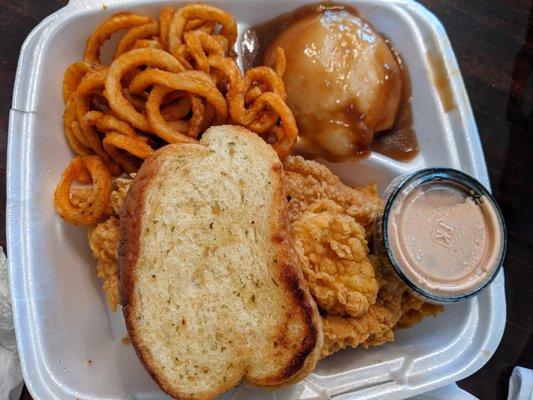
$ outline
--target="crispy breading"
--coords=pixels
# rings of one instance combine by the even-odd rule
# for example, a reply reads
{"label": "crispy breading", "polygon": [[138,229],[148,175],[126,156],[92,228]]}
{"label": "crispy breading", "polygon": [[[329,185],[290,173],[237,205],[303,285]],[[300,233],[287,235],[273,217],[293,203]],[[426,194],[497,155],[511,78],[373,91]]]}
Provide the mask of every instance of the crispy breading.
{"label": "crispy breading", "polygon": [[434,316],[443,311],[444,309],[442,305],[434,304],[425,302],[421,299],[415,296],[410,291],[405,291],[403,295],[402,304],[402,316],[397,325],[396,328],[407,328],[421,321],[425,316]]}
{"label": "crispy breading", "polygon": [[[133,179],[127,178],[119,178],[114,180],[113,185],[113,190],[111,196],[111,205],[114,211],[114,215],[118,217],[123,204],[130,185]],[[132,178],[137,174],[132,174]]]}
{"label": "crispy breading", "polygon": [[75,186],[77,187],[72,187],[71,192],[71,201],[73,205],[80,208],[85,207],[87,203],[90,199],[92,191],[92,188],[88,186]]}
{"label": "crispy breading", "polygon": [[367,230],[371,234],[377,208],[381,205],[381,200],[378,194],[376,185],[359,188],[353,188],[342,183],[339,177],[334,174],[325,166],[317,162],[306,160],[300,156],[289,156],[284,163],[286,192],[289,200],[289,215],[292,222],[313,203],[320,199],[330,199],[342,208],[343,212],[352,217]]}
{"label": "crispy breading", "polygon": [[[332,229],[333,220],[346,222],[351,219],[364,227],[367,239],[372,237],[376,212],[381,203],[375,184],[361,189],[346,186],[324,165],[296,156],[288,157],[284,164],[286,189],[289,202],[289,215],[296,240],[297,251],[312,294],[322,310],[324,333],[323,357],[349,346],[353,347],[377,345],[394,340],[394,330],[412,325],[428,315],[435,315],[442,310],[441,306],[426,303],[410,294],[405,284],[399,281],[392,272],[379,267],[378,258],[369,253],[368,246],[361,241],[361,231],[345,229],[341,236],[338,229]],[[365,263],[357,264],[363,270],[357,271],[341,266],[347,261],[331,250],[330,243],[345,243],[359,241],[358,254],[371,261],[374,268],[374,278],[370,279]],[[346,292],[354,299],[373,299],[368,294],[374,292],[375,287],[379,288],[376,300],[369,302],[364,313],[357,313],[365,308],[364,303],[348,304]],[[335,212],[321,210],[317,202],[328,201],[327,209]],[[354,284],[348,280],[350,276],[366,278]],[[316,274],[327,272],[327,279],[319,280]]]}
{"label": "crispy breading", "polygon": [[[114,180],[110,207],[107,213],[108,217],[103,221],[89,228],[88,235],[88,240],[93,256],[97,262],[96,268],[98,277],[103,279],[103,289],[110,307],[114,312],[120,303],[119,286],[119,275],[117,263],[118,256],[119,234],[119,221],[118,217],[128,189],[131,182],[131,178],[119,178]],[[89,200],[91,193],[91,189],[86,187],[77,187],[72,190],[71,198],[74,204],[80,204]]]}
{"label": "crispy breading", "polygon": [[118,218],[113,216],[106,220],[88,229],[88,237],[89,245],[97,262],[96,268],[98,277],[103,279],[103,289],[106,295],[109,306],[114,312],[120,303],[119,286],[119,276],[117,260],[118,259],[119,231],[119,225]]}
{"label": "crispy breading", "polygon": [[401,316],[401,304],[404,287],[392,275],[386,274],[381,278],[382,285],[379,291],[375,304],[370,306],[367,313],[358,318],[344,317],[329,315],[323,316],[324,332],[324,343],[322,351],[322,356],[324,357],[348,346],[355,347],[362,344],[365,348],[371,345],[379,345],[394,339],[393,329]]}
{"label": "crispy breading", "polygon": [[371,304],[375,303],[378,290],[378,283],[374,274],[374,268],[371,261],[367,256],[369,251],[364,228],[350,216],[344,213],[342,208],[331,200],[322,199],[311,204],[307,210],[299,215],[292,223],[294,242],[303,272],[311,292],[320,308],[329,314],[356,317],[363,315]]}
{"label": "crispy breading", "polygon": [[[76,186],[71,188],[71,201],[73,205],[77,207],[82,208],[86,207],[89,202],[93,200],[93,191],[91,187],[87,186]],[[110,205],[102,217],[105,220],[115,213]]]}

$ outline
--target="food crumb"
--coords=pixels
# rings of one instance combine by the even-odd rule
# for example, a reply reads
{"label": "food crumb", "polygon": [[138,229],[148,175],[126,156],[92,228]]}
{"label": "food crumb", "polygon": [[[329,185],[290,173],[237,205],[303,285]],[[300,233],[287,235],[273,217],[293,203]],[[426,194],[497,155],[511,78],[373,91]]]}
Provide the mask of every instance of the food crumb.
{"label": "food crumb", "polygon": [[127,345],[129,345],[131,343],[130,339],[128,335],[125,335],[121,340],[122,344]]}
{"label": "food crumb", "polygon": [[90,358],[88,361],[87,359],[87,365],[90,366],[91,366],[93,362],[92,361]]}
{"label": "food crumb", "polygon": [[109,7],[104,3],[103,5],[102,3],[102,9],[105,10]]}

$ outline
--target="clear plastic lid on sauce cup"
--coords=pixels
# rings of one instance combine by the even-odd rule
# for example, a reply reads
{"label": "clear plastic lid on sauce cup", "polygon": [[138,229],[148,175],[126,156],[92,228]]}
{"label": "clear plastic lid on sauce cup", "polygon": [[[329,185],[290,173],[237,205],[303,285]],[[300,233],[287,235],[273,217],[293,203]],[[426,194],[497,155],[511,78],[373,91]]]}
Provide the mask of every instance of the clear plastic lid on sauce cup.
{"label": "clear plastic lid on sauce cup", "polygon": [[501,212],[493,197],[481,183],[468,175],[456,170],[444,168],[429,168],[395,178],[383,195],[384,204],[377,214],[374,239],[377,251],[386,266],[390,267],[415,294],[427,301],[435,303],[447,303],[461,301],[475,295],[492,281],[502,266],[506,250],[506,230]]}

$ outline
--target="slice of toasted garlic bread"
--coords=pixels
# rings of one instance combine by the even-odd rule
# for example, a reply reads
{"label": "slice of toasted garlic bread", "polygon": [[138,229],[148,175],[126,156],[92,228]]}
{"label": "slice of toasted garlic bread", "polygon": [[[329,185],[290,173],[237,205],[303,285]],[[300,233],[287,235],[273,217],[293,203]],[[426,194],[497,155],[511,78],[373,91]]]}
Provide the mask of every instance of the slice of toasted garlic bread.
{"label": "slice of toasted garlic bread", "polygon": [[165,392],[178,399],[210,399],[235,386],[244,379],[257,386],[275,387],[294,382],[302,378],[314,368],[322,345],[322,330],[317,309],[306,287],[291,243],[282,178],[282,165],[272,148],[256,135],[243,128],[232,126],[219,126],[208,129],[199,144],[171,144],[159,150],[142,165],[129,190],[120,220],[121,241],[119,258],[123,312],[131,340],[146,369]]}

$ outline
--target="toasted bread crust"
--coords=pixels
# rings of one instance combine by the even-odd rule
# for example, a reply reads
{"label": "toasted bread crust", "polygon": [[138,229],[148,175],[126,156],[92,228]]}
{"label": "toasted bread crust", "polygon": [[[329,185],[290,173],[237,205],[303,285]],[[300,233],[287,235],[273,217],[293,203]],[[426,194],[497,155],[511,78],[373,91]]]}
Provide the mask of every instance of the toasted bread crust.
{"label": "toasted bread crust", "polygon": [[[157,176],[161,163],[161,158],[168,154],[172,154],[176,151],[172,145],[167,145],[154,152],[154,154],[143,163],[129,189],[122,208],[120,216],[120,240],[118,261],[120,274],[120,288],[121,302],[124,310],[134,302],[134,298],[133,294],[135,279],[132,268],[137,263],[140,245],[142,208],[146,192],[149,188],[153,180]],[[187,144],[183,144],[183,146],[192,146]]]}
{"label": "toasted bread crust", "polygon": [[[283,191],[275,191],[272,201],[278,208],[279,219],[272,227],[272,242],[276,245],[278,262],[276,271],[280,281],[284,284],[291,296],[295,309],[302,311],[305,324],[305,338],[300,349],[290,360],[280,373],[263,380],[251,383],[261,386],[272,387],[281,387],[298,381],[314,369],[316,362],[313,352],[322,347],[322,330],[321,321],[314,302],[308,290],[294,250],[288,217],[287,201],[283,181],[283,170],[280,162],[280,168],[274,168],[274,172],[282,187]],[[320,351],[318,350],[317,357]]]}
{"label": "toasted bread crust", "polygon": [[[230,383],[213,388],[207,393],[191,397],[170,386],[154,367],[154,361],[146,345],[137,333],[137,325],[135,319],[135,270],[139,255],[142,230],[143,207],[147,192],[158,174],[165,157],[174,156],[179,147],[180,154],[201,151],[203,146],[199,144],[176,144],[165,146],[145,161],[134,180],[127,195],[120,218],[121,240],[119,250],[120,288],[124,317],[131,341],[139,358],[156,383],[167,393],[177,399],[210,399],[234,386]],[[300,347],[285,365],[279,368],[278,373],[254,380],[244,374],[244,378],[254,385],[272,389],[290,384],[301,379],[313,369],[319,357],[322,344],[322,334],[321,323],[316,306],[307,288],[292,245],[286,200],[284,190],[273,190],[272,207],[279,208],[272,211],[280,217],[271,224],[271,241],[276,250],[277,262],[273,267],[280,283],[285,287],[291,312],[286,315],[283,324],[287,325],[290,317],[299,313],[304,323],[304,339]],[[283,177],[282,164],[278,161],[274,164],[272,174],[283,189]],[[239,134],[248,135],[255,135],[241,127]],[[277,157],[272,150],[273,157]]]}
{"label": "toasted bread crust", "polygon": [[181,399],[179,393],[174,393],[151,367],[152,360],[142,341],[137,335],[133,312],[135,305],[135,298],[134,294],[135,280],[134,268],[138,259],[140,246],[142,207],[146,193],[161,164],[160,158],[170,150],[166,146],[154,152],[154,156],[145,161],[138,172],[128,192],[120,216],[120,240],[118,261],[120,278],[120,292],[122,304],[122,311],[131,342],[144,368],[161,389],[176,399]]}
{"label": "toasted bread crust", "polygon": [[[162,159],[168,154],[173,154],[175,150],[174,145],[168,145],[155,152],[150,158],[145,161],[139,170],[126,196],[120,218],[120,240],[118,261],[120,277],[120,291],[123,315],[130,340],[142,365],[159,387],[166,393],[177,400],[207,400],[216,398],[220,393],[232,389],[231,385],[217,388],[211,393],[207,393],[199,397],[189,397],[175,390],[159,375],[154,367],[154,361],[144,343],[138,336],[134,315],[135,301],[134,289],[136,280],[134,272],[139,255],[141,231],[142,207],[147,192],[153,180],[157,175],[162,163]],[[183,144],[182,146],[190,147],[192,151],[200,145],[194,144]]]}

